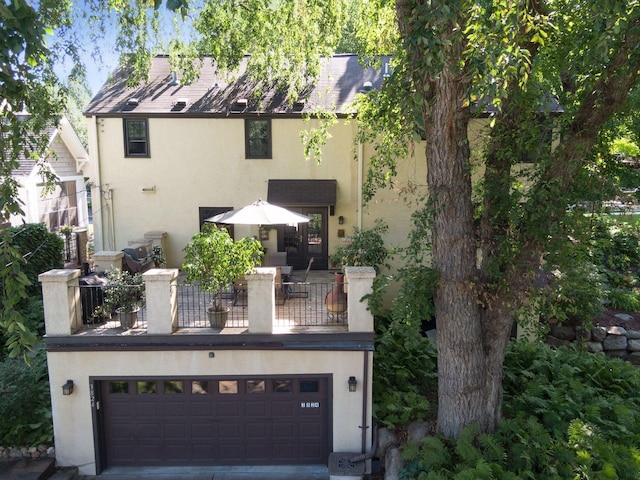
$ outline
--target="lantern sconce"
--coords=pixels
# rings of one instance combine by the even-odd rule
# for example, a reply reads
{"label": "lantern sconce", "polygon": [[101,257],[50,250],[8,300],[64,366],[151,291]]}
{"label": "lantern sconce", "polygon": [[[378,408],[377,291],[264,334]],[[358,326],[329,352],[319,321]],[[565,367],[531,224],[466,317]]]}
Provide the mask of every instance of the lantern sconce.
{"label": "lantern sconce", "polygon": [[67,380],[67,381],[62,387],[63,395],[66,396],[71,395],[73,392],[74,384],[73,380]]}
{"label": "lantern sconce", "polygon": [[350,376],[348,380],[348,384],[349,392],[356,392],[357,385],[357,381],[355,377],[356,376]]}
{"label": "lantern sconce", "polygon": [[344,216],[339,216],[338,218],[338,222],[340,225],[344,224],[345,219]]}

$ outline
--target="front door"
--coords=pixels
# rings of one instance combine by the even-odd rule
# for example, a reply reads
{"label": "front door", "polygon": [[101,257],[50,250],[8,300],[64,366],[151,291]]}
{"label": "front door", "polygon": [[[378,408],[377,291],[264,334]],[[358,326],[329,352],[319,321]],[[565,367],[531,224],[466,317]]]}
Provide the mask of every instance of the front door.
{"label": "front door", "polygon": [[301,223],[294,226],[285,226],[278,229],[278,237],[279,241],[278,250],[287,252],[287,264],[297,269],[303,269],[307,267],[310,259],[314,258],[313,269],[326,270],[328,266],[328,254],[327,237],[328,231],[327,208],[311,207],[307,208],[290,208],[312,218],[308,223]]}

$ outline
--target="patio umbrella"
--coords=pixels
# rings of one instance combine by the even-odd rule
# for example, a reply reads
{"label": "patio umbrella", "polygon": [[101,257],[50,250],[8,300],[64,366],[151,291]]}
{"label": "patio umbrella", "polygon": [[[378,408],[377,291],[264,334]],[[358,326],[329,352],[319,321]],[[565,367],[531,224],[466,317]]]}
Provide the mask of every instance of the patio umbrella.
{"label": "patio umbrella", "polygon": [[292,224],[310,222],[310,217],[294,212],[259,199],[259,200],[242,208],[222,213],[206,219],[207,222],[230,224],[267,225],[282,224]]}

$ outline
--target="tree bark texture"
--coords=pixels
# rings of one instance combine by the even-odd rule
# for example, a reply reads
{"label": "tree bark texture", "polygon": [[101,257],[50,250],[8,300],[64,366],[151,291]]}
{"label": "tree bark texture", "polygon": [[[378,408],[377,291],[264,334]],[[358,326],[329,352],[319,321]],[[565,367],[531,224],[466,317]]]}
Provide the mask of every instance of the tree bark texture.
{"label": "tree bark texture", "polygon": [[[637,30],[620,45],[612,59],[612,68],[602,75],[565,129],[559,143],[542,172],[540,183],[531,188],[520,224],[513,224],[512,208],[522,208],[510,195],[513,160],[500,155],[519,134],[521,115],[539,115],[539,110],[516,107],[498,116],[488,147],[484,208],[478,232],[474,226],[467,130],[469,121],[468,98],[470,75],[465,70],[465,39],[459,32],[465,30],[466,14],[460,4],[435,0],[396,0],[399,30],[403,39],[414,87],[421,99],[426,138],[427,181],[433,214],[432,241],[433,266],[440,275],[434,298],[438,340],[438,431],[456,438],[465,426],[476,422],[483,433],[495,430],[502,411],[503,362],[516,312],[525,302],[546,247],[547,231],[566,211],[561,195],[573,187],[576,174],[604,123],[623,105],[631,87],[637,83],[639,60]],[[515,105],[509,100],[517,100],[519,87],[515,81],[512,92],[515,98],[503,98],[503,105]],[[426,46],[433,38],[442,51],[435,55]],[[478,262],[478,250],[483,258]]]}

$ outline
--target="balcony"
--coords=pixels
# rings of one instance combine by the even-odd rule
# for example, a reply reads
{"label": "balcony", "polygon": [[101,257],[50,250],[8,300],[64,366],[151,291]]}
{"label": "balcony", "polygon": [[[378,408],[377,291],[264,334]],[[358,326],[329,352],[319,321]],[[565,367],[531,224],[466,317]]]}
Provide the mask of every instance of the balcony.
{"label": "balcony", "polygon": [[225,301],[230,308],[229,318],[225,328],[213,328],[208,321],[207,308],[211,304],[210,294],[201,290],[198,286],[185,284],[177,269],[152,269],[142,275],[145,281],[146,301],[135,327],[128,329],[122,328],[116,318],[93,324],[89,314],[94,308],[86,302],[99,297],[96,286],[79,286],[80,270],[52,270],[41,275],[45,308],[46,335],[50,342],[52,337],[74,337],[101,343],[116,339],[145,343],[159,335],[174,337],[195,336],[225,336],[232,342],[232,337],[252,335],[328,334],[373,333],[373,320],[366,303],[359,300],[370,291],[375,271],[368,267],[347,267],[344,288],[348,292],[346,312],[339,314],[330,313],[324,301],[326,295],[333,287],[333,275],[326,271],[312,271],[304,284],[285,282],[277,285],[275,268],[257,268],[254,274],[246,276],[246,283],[240,291],[229,288],[225,295]]}

